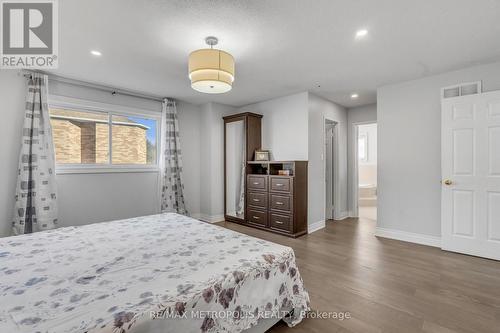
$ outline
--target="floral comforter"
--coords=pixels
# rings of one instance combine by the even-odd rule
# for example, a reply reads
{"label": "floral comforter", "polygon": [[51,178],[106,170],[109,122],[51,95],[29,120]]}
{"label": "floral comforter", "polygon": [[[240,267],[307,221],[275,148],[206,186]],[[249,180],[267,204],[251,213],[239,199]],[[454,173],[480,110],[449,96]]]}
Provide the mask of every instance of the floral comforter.
{"label": "floral comforter", "polygon": [[290,312],[284,319],[291,327],[301,321],[305,311],[309,309],[309,297],[303,286],[292,249],[179,215],[169,213],[123,220],[72,227],[0,239],[0,332],[130,332],[157,331],[159,326],[163,332],[239,332],[256,324],[260,317],[282,316]]}

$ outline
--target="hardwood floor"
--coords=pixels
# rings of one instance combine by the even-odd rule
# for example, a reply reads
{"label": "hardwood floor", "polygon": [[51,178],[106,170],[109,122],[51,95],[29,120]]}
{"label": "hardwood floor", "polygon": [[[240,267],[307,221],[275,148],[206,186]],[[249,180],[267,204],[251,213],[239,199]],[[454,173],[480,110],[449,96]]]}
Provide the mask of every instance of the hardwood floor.
{"label": "hardwood floor", "polygon": [[342,221],[327,221],[326,228],[297,239],[292,239],[228,222],[221,223],[224,227],[267,240],[292,247],[295,252],[299,268],[310,296],[313,310],[350,312],[352,318],[341,321],[333,319],[307,319],[292,329],[281,322],[274,326],[269,332],[465,332],[500,332],[500,262],[442,251],[436,248],[381,238],[374,237],[375,222],[368,219],[347,219]]}

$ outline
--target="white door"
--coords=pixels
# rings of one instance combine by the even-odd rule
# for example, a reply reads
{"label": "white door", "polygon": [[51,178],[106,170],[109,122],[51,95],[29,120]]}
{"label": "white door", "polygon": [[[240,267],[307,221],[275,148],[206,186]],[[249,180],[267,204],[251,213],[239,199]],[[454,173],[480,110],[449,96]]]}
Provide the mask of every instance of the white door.
{"label": "white door", "polygon": [[451,98],[442,100],[442,249],[451,251],[500,260],[500,91]]}
{"label": "white door", "polygon": [[334,124],[327,124],[326,131],[325,143],[326,161],[325,176],[326,186],[326,219],[334,219],[334,177],[333,163],[334,131]]}

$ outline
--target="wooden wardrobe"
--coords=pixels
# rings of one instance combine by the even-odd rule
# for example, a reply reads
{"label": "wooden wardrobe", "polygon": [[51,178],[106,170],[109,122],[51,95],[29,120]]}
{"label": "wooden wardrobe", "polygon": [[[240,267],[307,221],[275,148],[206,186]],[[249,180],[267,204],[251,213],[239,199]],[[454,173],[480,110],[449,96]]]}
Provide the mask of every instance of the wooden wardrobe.
{"label": "wooden wardrobe", "polygon": [[224,117],[224,211],[225,220],[242,224],[292,237],[297,237],[307,233],[307,161],[254,161],[254,151],[261,148],[261,127],[262,115],[251,113],[242,113]]}

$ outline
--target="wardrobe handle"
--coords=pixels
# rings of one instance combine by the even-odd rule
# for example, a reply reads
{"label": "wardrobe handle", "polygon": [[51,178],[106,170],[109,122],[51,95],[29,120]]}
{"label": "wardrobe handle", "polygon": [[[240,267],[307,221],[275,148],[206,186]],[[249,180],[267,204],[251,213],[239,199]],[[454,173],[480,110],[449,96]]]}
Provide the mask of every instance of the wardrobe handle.
{"label": "wardrobe handle", "polygon": [[257,199],[253,199],[254,202],[259,202],[261,200]]}
{"label": "wardrobe handle", "polygon": [[257,220],[260,219],[258,216],[253,216],[253,218]]}
{"label": "wardrobe handle", "polygon": [[275,185],[279,187],[284,186],[284,184],[279,183]]}
{"label": "wardrobe handle", "polygon": [[283,202],[276,202],[277,205],[283,205]]}
{"label": "wardrobe handle", "polygon": [[278,224],[284,224],[284,222],[276,220],[275,222]]}
{"label": "wardrobe handle", "polygon": [[253,182],[253,185],[259,185],[259,182]]}

